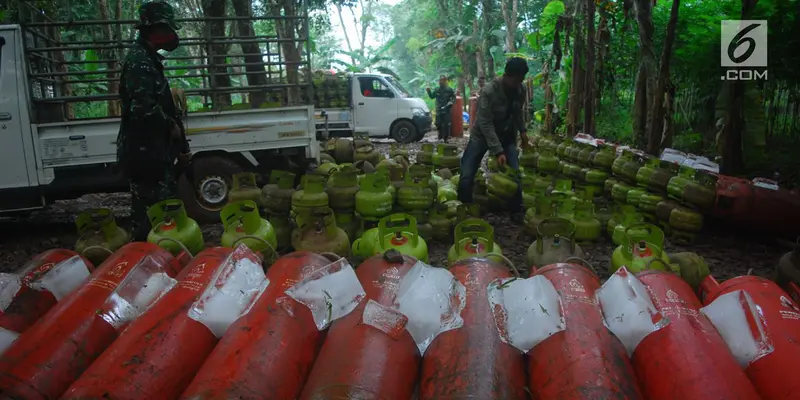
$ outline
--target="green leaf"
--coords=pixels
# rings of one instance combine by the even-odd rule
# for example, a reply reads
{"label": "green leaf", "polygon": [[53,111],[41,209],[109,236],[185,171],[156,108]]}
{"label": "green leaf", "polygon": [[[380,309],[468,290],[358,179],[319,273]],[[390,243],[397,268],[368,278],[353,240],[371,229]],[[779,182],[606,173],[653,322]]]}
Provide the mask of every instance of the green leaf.
{"label": "green leaf", "polygon": [[99,64],[95,63],[91,61],[96,61],[99,59],[97,53],[93,50],[88,50],[84,52],[84,61],[88,61],[92,62],[85,65],[85,70],[93,72],[99,70]]}

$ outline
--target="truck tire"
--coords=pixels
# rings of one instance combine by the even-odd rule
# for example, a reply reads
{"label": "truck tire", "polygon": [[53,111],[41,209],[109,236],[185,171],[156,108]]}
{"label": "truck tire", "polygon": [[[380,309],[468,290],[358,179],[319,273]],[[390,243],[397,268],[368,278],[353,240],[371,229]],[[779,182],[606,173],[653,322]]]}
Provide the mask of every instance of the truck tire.
{"label": "truck tire", "polygon": [[178,181],[178,193],[185,206],[188,214],[199,223],[215,223],[220,222],[219,212],[227,203],[227,196],[231,186],[233,174],[245,171],[238,163],[222,156],[212,156],[208,157],[201,157],[192,161],[193,175],[192,182],[185,173]]}
{"label": "truck tire", "polygon": [[417,129],[412,122],[404,120],[396,122],[392,128],[391,135],[394,140],[399,143],[403,144],[407,144],[416,141],[418,137]]}

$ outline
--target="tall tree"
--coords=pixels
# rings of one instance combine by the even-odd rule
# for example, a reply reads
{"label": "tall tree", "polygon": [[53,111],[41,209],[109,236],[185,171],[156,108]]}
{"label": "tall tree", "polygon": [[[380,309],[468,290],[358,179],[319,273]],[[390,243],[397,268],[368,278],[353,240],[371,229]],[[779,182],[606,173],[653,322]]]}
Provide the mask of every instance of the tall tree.
{"label": "tall tree", "polygon": [[[242,49],[248,86],[262,86],[267,84],[266,70],[264,70],[263,63],[262,51],[258,43],[254,42],[247,42],[240,45]],[[232,0],[234,11],[237,17],[248,17],[252,16],[252,0]],[[243,38],[252,37],[256,36],[251,20],[238,20],[235,22],[237,30],[239,36]],[[266,101],[266,91],[263,89],[249,92],[251,107],[257,108]]]}
{"label": "tall tree", "polygon": [[[211,87],[214,89],[231,87],[231,79],[227,72],[226,62],[228,46],[220,41],[226,36],[225,27],[225,21],[221,20],[209,20],[205,22],[205,37],[209,44],[206,51],[208,55],[209,70]],[[203,15],[208,18],[221,18],[226,16],[227,0],[203,0],[202,6],[203,10]],[[215,108],[230,106],[232,103],[231,92],[224,92],[214,91],[212,101]]]}
{"label": "tall tree", "polygon": [[626,8],[631,1],[638,23],[640,58],[635,90],[634,109],[634,124],[633,131],[635,144],[641,148],[646,144],[646,139],[648,120],[648,104],[655,90],[656,82],[656,64],[653,46],[654,26],[652,18],[652,0],[626,0]]}
{"label": "tall tree", "polygon": [[493,78],[495,75],[495,62],[490,50],[494,42],[494,36],[491,31],[493,26],[492,21],[492,15],[494,11],[494,0],[481,0],[481,17],[483,39],[481,44],[486,63],[486,67],[485,71],[487,80]]}
{"label": "tall tree", "polygon": [[595,4],[595,0],[586,0],[586,56],[585,67],[586,65],[584,88],[583,98],[584,102],[584,124],[583,129],[584,133],[591,135],[596,135],[595,122],[595,97],[596,85],[595,62],[595,17],[596,11]]}
{"label": "tall tree", "polygon": [[665,96],[670,80],[670,63],[680,5],[680,0],[673,0],[673,2],[661,57],[657,83],[655,91],[652,96],[650,102],[650,114],[648,118],[649,123],[648,132],[648,139],[646,151],[652,155],[657,155],[660,151],[664,135],[664,121],[666,102]]}
{"label": "tall tree", "polygon": [[518,15],[518,0],[500,0],[501,7],[506,30],[506,38],[505,42],[506,52],[517,52],[516,43],[516,35]]}
{"label": "tall tree", "polygon": [[584,54],[583,13],[584,1],[576,1],[571,19],[573,39],[572,66],[572,79],[569,93],[566,130],[569,136],[574,136],[578,131],[578,123],[583,103],[585,71],[583,62]]}

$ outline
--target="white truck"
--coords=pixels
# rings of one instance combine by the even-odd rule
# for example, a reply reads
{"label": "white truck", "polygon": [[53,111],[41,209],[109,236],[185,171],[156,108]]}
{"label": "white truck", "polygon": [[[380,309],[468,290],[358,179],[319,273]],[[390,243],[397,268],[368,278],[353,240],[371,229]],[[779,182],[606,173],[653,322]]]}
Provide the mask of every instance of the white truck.
{"label": "white truck", "polygon": [[[321,140],[333,136],[342,136],[363,135],[371,137],[390,137],[399,143],[408,143],[418,141],[431,129],[432,115],[423,99],[414,98],[392,75],[367,73],[354,73],[346,76],[345,84],[347,93],[343,95],[344,107],[328,107],[324,104],[318,104],[315,113],[317,135]],[[316,95],[321,91],[315,90]]]}
{"label": "white truck", "polygon": [[[65,61],[63,55],[89,51],[95,45],[101,52],[104,43],[95,41],[73,42],[68,45],[48,37],[55,30],[75,26],[75,22],[36,21],[19,25],[0,25],[0,213],[41,208],[56,200],[73,198],[89,193],[129,191],[128,185],[116,166],[116,143],[120,122],[120,118],[69,118],[64,110],[71,104],[112,101],[118,97],[109,90],[104,94],[65,93],[63,87],[81,82],[96,82],[104,79],[84,79],[102,74],[107,82],[119,78],[119,70],[80,71],[85,61]],[[192,173],[182,175],[178,181],[179,193],[191,215],[203,223],[219,221],[218,211],[225,205],[233,174],[251,170],[265,175],[270,168],[304,170],[320,160],[314,125],[314,109],[307,96],[291,105],[277,104],[269,108],[229,107],[224,111],[188,113],[185,123],[193,156]],[[222,92],[237,93],[244,98],[259,90],[288,92],[293,84],[286,84],[286,71],[292,63],[300,74],[309,66],[307,55],[302,62],[282,63],[279,48],[282,44],[280,38],[262,38],[261,46],[268,84],[258,88],[243,84],[234,88],[186,88],[187,96],[209,97]],[[182,43],[213,49],[213,45],[203,44],[203,38],[184,38]],[[201,50],[196,71],[211,71]],[[311,81],[294,83],[295,90],[312,90]],[[242,68],[227,67],[231,75],[246,75]],[[275,64],[283,64],[276,80],[270,74]],[[131,41],[116,41],[115,49],[121,52]],[[136,21],[116,21],[128,31]],[[246,43],[248,39],[231,36],[224,40]],[[97,26],[83,29],[102,29],[103,20]],[[168,56],[165,70],[172,69]],[[307,46],[307,38],[296,41]]]}

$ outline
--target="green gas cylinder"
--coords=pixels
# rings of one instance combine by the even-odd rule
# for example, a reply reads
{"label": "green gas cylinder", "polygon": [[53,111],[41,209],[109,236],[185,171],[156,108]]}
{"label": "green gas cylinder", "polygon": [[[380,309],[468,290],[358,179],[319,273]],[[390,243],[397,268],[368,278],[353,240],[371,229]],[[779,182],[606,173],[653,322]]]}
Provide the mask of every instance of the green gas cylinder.
{"label": "green gas cylinder", "polygon": [[657,158],[646,155],[644,164],[637,172],[635,178],[637,185],[641,187],[646,188],[650,187],[651,182],[651,178],[656,169],[660,166],[661,160]]}
{"label": "green gas cylinder", "polygon": [[581,166],[587,167],[591,165],[591,157],[596,148],[590,144],[583,144],[579,149],[577,156],[577,161]]}
{"label": "green gas cylinder", "polygon": [[334,210],[336,226],[340,228],[348,234],[348,238],[353,237],[353,238],[357,237],[362,225],[360,219],[352,212],[337,212]]}
{"label": "green gas cylinder", "polygon": [[627,163],[633,159],[634,153],[627,149],[622,151],[622,153],[618,158],[617,156],[612,164],[611,170],[614,176],[618,178],[623,178],[623,169]]}
{"label": "green gas cylinder", "polygon": [[557,143],[555,151],[557,156],[558,157],[563,159],[567,157],[566,156],[565,154],[567,149],[570,145],[571,142],[561,137],[556,138],[558,143]]}
{"label": "green gas cylinder", "polygon": [[232,175],[232,187],[228,194],[228,202],[234,202],[244,200],[252,200],[260,207],[264,207],[266,204],[264,195],[261,189],[257,186],[255,173],[249,172],[243,172]]}
{"label": "green gas cylinder", "polygon": [[661,160],[658,165],[650,176],[648,188],[659,193],[666,193],[668,184],[671,178],[677,174],[680,166],[674,163]]}
{"label": "green gas cylinder", "polygon": [[641,156],[633,152],[633,156],[625,162],[621,169],[621,173],[620,177],[627,182],[631,184],[636,184],[636,175],[643,164],[643,161]]}
{"label": "green gas cylinder", "polygon": [[380,161],[376,166],[376,170],[380,170],[382,169],[388,172],[388,169],[392,166],[398,166],[397,162],[395,160],[386,158]]}
{"label": "green gas cylinder", "polygon": [[77,216],[75,221],[79,237],[75,245],[75,251],[85,257],[94,265],[99,266],[107,258],[124,245],[131,241],[131,237],[129,233],[117,225],[112,210],[105,208],[98,208],[85,211]]}
{"label": "green gas cylinder", "polygon": [[709,212],[714,206],[716,199],[716,188],[718,177],[704,170],[698,170],[695,175],[694,179],[687,184],[684,190],[683,197],[683,201],[691,205],[696,207],[704,212]]}
{"label": "green gas cylinder", "polygon": [[433,164],[436,169],[441,168],[458,169],[460,166],[460,162],[461,158],[458,152],[458,146],[451,144],[438,144],[436,148],[436,152],[433,157]]}
{"label": "green gas cylinder", "polygon": [[604,204],[598,204],[595,209],[595,216],[599,221],[601,225],[601,229],[606,232],[609,238],[614,232],[608,233],[608,226],[610,221],[614,215],[613,209],[611,206]]}
{"label": "green gas cylinder", "polygon": [[594,156],[592,160],[593,166],[601,170],[606,171],[611,171],[613,164],[616,158],[616,150],[613,145],[605,144],[600,144],[598,152]]}
{"label": "green gas cylinder", "polygon": [[540,172],[553,174],[558,172],[559,166],[559,160],[551,150],[545,149],[539,150],[539,157],[537,161],[536,169]]}
{"label": "green gas cylinder", "polygon": [[442,204],[453,200],[457,200],[458,196],[456,186],[452,185],[448,179],[447,181],[443,181],[443,184],[439,185],[438,190],[437,199],[438,203]]}
{"label": "green gas cylinder", "polygon": [[537,190],[543,191],[547,191],[550,186],[553,185],[554,179],[552,175],[542,172],[536,173],[535,182],[535,186]]}
{"label": "green gas cylinder", "polygon": [[306,174],[301,179],[302,189],[295,191],[292,196],[291,207],[298,225],[302,223],[302,219],[305,218],[312,209],[328,207],[329,203],[328,194],[324,191],[325,187],[326,177],[319,174]]}
{"label": "green gas cylinder", "polygon": [[349,238],[346,232],[337,226],[334,213],[330,208],[320,208],[313,211],[305,221],[292,232],[292,246],[297,251],[308,251],[320,254],[323,253],[332,253],[342,257],[348,257],[350,254],[350,243]]}
{"label": "green gas cylinder", "polygon": [[682,165],[679,170],[678,174],[670,179],[667,188],[668,196],[679,201],[683,200],[684,191],[687,185],[693,180],[696,173],[695,169],[686,165]]}
{"label": "green gas cylinder", "polygon": [[495,172],[488,178],[488,193],[504,200],[509,200],[515,195],[519,188],[518,182],[520,173],[507,165],[502,167],[500,172]]}
{"label": "green gas cylinder", "polygon": [[277,256],[276,249],[278,245],[276,234],[271,224],[260,216],[255,202],[248,200],[227,204],[220,212],[220,218],[223,225],[224,231],[221,237],[221,243],[223,247],[234,248],[242,243],[255,252],[261,252],[267,261]]}
{"label": "green gas cylinder", "polygon": [[356,195],[355,200],[355,209],[357,214],[364,218],[381,218],[391,213],[393,205],[393,200],[388,188],[389,184],[386,175],[374,173],[365,176],[361,181],[359,190]]}
{"label": "green gas cylinder", "polygon": [[405,157],[407,156],[403,156],[397,155],[399,156],[392,157],[391,160],[392,160],[398,165],[404,169],[408,168],[410,164],[409,158]]}
{"label": "green gas cylinder", "polygon": [[356,162],[361,161],[365,161],[369,162],[373,165],[377,165],[379,162],[385,158],[372,144],[367,144],[367,145],[357,148],[354,153],[354,159]]}
{"label": "green gas cylinder", "polygon": [[658,220],[662,222],[668,222],[670,218],[672,211],[676,208],[680,206],[680,203],[670,199],[666,199],[657,203],[655,213]]}
{"label": "green gas cylinder", "polygon": [[269,183],[263,187],[262,192],[264,196],[265,208],[268,213],[276,215],[287,215],[291,212],[292,197],[295,192],[295,174],[287,171],[273,170],[270,175],[270,179]]}
{"label": "green gas cylinder", "polygon": [[643,212],[655,216],[658,203],[664,200],[664,197],[660,195],[651,193],[647,193],[639,197],[638,208]]}
{"label": "green gas cylinder", "polygon": [[373,255],[382,254],[391,249],[397,250],[402,254],[413,257],[427,264],[428,260],[428,247],[426,242],[420,235],[417,228],[417,219],[413,216],[409,214],[392,214],[392,215],[382,218],[378,225],[377,241],[374,245],[373,250]]}
{"label": "green gas cylinder", "polygon": [[409,151],[401,145],[396,143],[392,143],[390,147],[390,157],[393,158],[400,156],[405,157],[407,160],[409,157]]}
{"label": "green gas cylinder", "polygon": [[451,267],[458,261],[471,258],[487,258],[496,262],[500,263],[504,262],[502,250],[499,245],[494,242],[494,229],[489,223],[481,219],[471,218],[460,223],[455,227],[454,234],[454,244],[450,248],[448,252],[448,263]]}
{"label": "green gas cylinder", "polygon": [[600,221],[595,216],[593,203],[589,201],[584,200],[576,203],[573,221],[575,228],[575,240],[579,243],[593,242],[599,239],[603,230]]}
{"label": "green gas cylinder", "polygon": [[556,213],[556,207],[555,198],[551,196],[540,196],[535,199],[535,208],[531,208],[525,211],[524,223],[526,232],[532,235],[536,235],[538,226],[542,221],[548,218],[555,217]]}
{"label": "green gas cylinder", "polygon": [[394,166],[389,166],[388,174],[389,178],[389,183],[394,188],[395,196],[397,191],[404,183],[405,176],[408,166],[405,167],[398,165]]}
{"label": "green gas cylinder", "polygon": [[583,177],[584,181],[588,184],[595,185],[604,185],[605,183],[610,177],[608,173],[602,170],[596,169],[589,169]]}
{"label": "green gas cylinder", "polygon": [[603,189],[604,194],[608,197],[612,197],[613,199],[613,188],[617,183],[621,182],[614,178],[610,178],[606,180],[604,184]]}
{"label": "green gas cylinder", "polygon": [[451,237],[453,225],[451,218],[448,215],[448,206],[444,204],[438,204],[434,206],[428,217],[428,222],[431,226],[432,239],[444,241]]}
{"label": "green gas cylinder", "polygon": [[433,165],[434,152],[435,150],[434,144],[430,143],[423,143],[420,149],[416,155],[416,163],[424,165]]}
{"label": "green gas cylinder", "polygon": [[330,177],[334,172],[338,170],[339,166],[335,163],[331,163],[327,162],[329,163],[323,163],[321,164],[316,168],[314,172],[321,175],[328,177]]}
{"label": "green gas cylinder", "polygon": [[529,171],[533,171],[536,167],[536,152],[531,147],[524,149],[522,153],[519,158],[520,163],[522,167]]}
{"label": "green gas cylinder", "polygon": [[692,209],[684,207],[676,207],[671,211],[668,223],[671,230],[672,237],[681,241],[690,242],[694,240],[697,234],[702,230],[704,223],[704,218],[702,214]]}
{"label": "green gas cylinder", "polygon": [[[664,242],[664,232],[656,226],[651,224],[640,223],[631,225],[625,229],[624,234],[625,240],[614,251],[612,255],[609,273],[612,274],[618,270],[621,266],[626,266],[631,273],[638,273],[647,269],[659,270],[669,272],[675,272],[669,262],[669,258],[663,248]],[[653,259],[659,259],[659,262],[652,262]]]}
{"label": "green gas cylinder", "polygon": [[480,217],[479,205],[474,203],[473,204],[465,205],[460,201],[456,200],[452,200],[442,204],[443,210],[444,215],[455,223],[459,216],[459,209],[466,206],[468,210],[474,210],[474,214],[470,214],[476,217]]}
{"label": "green gas cylinder", "polygon": [[562,194],[567,197],[571,197],[575,195],[575,191],[573,189],[573,181],[568,179],[556,179],[554,182],[554,187],[551,194],[556,195]]}
{"label": "green gas cylinder", "polygon": [[178,199],[168,199],[155,204],[146,211],[152,228],[147,237],[148,242],[156,244],[170,252],[171,254],[176,255],[185,250],[193,256],[203,250],[205,244],[202,232],[197,222],[188,217],[183,202]]}
{"label": "green gas cylinder", "polygon": [[562,218],[547,218],[540,223],[537,227],[537,238],[529,247],[527,253],[527,264],[531,266],[542,267],[552,264],[562,262],[569,258],[574,257],[583,258],[584,254],[582,249],[574,242],[575,228],[574,223]]}
{"label": "green gas cylinder", "polygon": [[335,157],[328,153],[321,152],[320,155],[320,163],[332,163],[336,164],[336,162]]}
{"label": "green gas cylinder", "polygon": [[405,178],[405,184],[398,190],[397,199],[397,204],[406,210],[428,210],[432,206],[434,199],[434,193],[430,186],[431,174],[429,167],[420,164],[410,166]]}
{"label": "green gas cylinder", "polygon": [[277,249],[288,249],[291,245],[291,235],[293,228],[293,223],[290,216],[270,214],[268,217],[268,221],[275,231],[277,243]]}
{"label": "green gas cylinder", "polygon": [[628,191],[625,203],[639,208],[639,203],[642,196],[646,195],[647,191],[642,188],[634,187]]}
{"label": "green gas cylinder", "polygon": [[628,192],[634,188],[625,182],[619,182],[613,186],[611,191],[612,199],[618,203],[623,204],[627,202]]}
{"label": "green gas cylinder", "polygon": [[329,180],[326,191],[327,193],[330,207],[335,210],[353,210],[355,207],[355,196],[359,189],[358,184],[358,170],[353,167],[345,167],[333,173]]}
{"label": "green gas cylinder", "polygon": [[536,187],[535,177],[530,175],[524,175],[521,180],[522,185],[522,189],[523,203],[525,209],[535,207],[535,199],[537,195],[543,195],[544,191],[538,191]]}
{"label": "green gas cylinder", "polygon": [[621,205],[618,209],[618,214],[613,217],[609,222],[609,228],[611,231],[612,242],[616,245],[620,245],[624,243],[626,239],[625,232],[628,227],[644,221],[644,217],[636,211],[635,207],[630,205]]}

